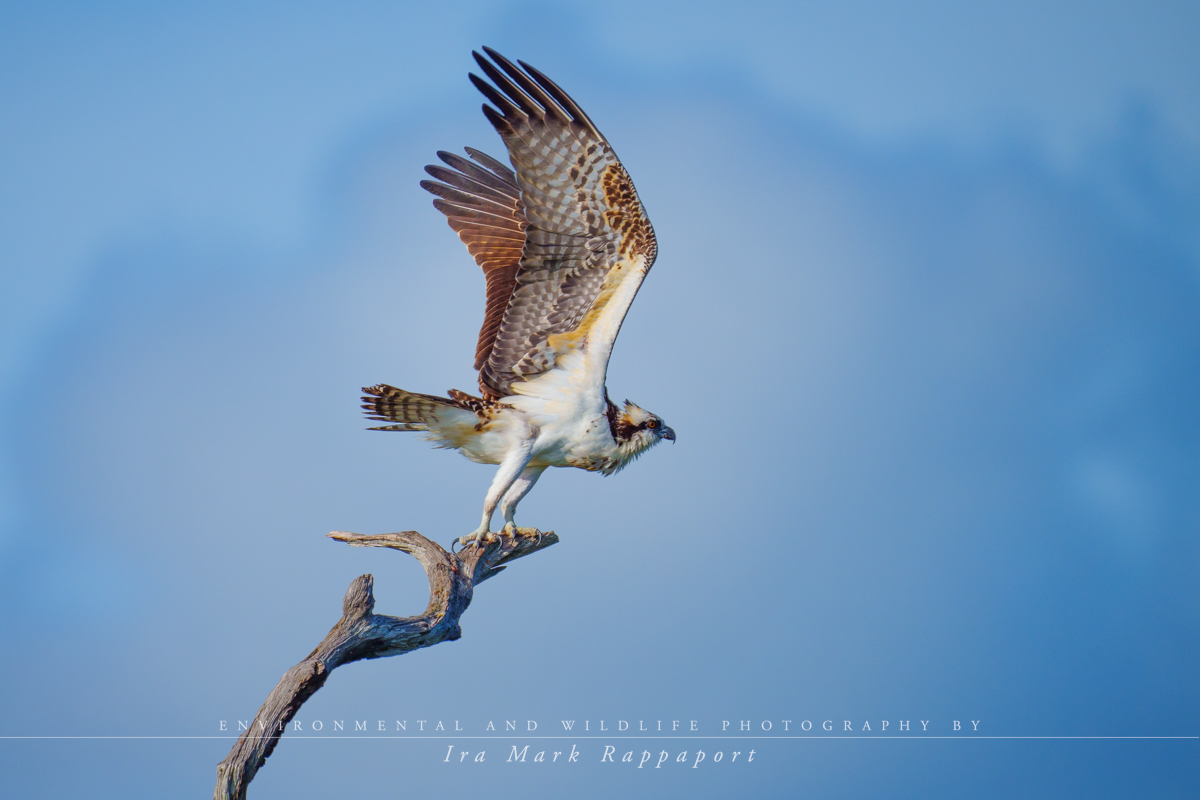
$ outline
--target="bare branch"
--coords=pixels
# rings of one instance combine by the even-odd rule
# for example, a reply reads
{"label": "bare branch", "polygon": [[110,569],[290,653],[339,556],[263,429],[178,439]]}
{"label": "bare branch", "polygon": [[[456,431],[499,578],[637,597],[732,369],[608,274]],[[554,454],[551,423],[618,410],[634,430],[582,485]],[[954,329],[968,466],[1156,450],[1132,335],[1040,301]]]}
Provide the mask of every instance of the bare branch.
{"label": "bare branch", "polygon": [[247,786],[273,751],[285,729],[305,701],[323,686],[330,673],[341,665],[364,659],[392,656],[460,638],[459,619],[472,600],[474,586],[504,570],[507,563],[559,542],[554,532],[543,533],[531,528],[518,528],[516,536],[500,534],[486,545],[472,544],[455,555],[415,531],[370,535],[336,531],[328,537],[359,547],[386,547],[412,554],[423,566],[430,584],[430,602],[424,613],[414,617],[396,617],[374,614],[373,576],[365,574],[352,581],[343,601],[343,616],[308,657],[286,672],[261,707],[250,726],[219,765],[214,800],[245,800]]}

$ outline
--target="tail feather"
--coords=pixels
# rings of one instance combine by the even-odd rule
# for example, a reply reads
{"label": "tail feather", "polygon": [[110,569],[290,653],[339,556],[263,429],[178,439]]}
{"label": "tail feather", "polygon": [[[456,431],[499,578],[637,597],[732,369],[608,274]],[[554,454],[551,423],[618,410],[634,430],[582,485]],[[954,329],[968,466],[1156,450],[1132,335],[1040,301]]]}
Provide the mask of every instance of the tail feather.
{"label": "tail feather", "polygon": [[469,409],[455,399],[409,392],[385,384],[363,388],[362,407],[368,419],[392,423],[386,426],[374,427],[368,430],[397,431],[428,431],[430,423],[437,423],[439,410],[453,409],[461,411]]}

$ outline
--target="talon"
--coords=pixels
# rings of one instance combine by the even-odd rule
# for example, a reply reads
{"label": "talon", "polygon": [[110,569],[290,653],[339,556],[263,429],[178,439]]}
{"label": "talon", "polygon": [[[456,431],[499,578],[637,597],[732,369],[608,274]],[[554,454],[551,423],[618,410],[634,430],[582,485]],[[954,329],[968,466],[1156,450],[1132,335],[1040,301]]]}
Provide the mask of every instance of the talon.
{"label": "talon", "polygon": [[467,547],[473,545],[484,546],[488,543],[495,540],[495,534],[487,530],[483,531],[476,531],[470,534],[460,537],[456,540],[461,547]]}
{"label": "talon", "polygon": [[516,539],[519,535],[516,527],[514,523],[509,522],[504,525],[501,534]]}

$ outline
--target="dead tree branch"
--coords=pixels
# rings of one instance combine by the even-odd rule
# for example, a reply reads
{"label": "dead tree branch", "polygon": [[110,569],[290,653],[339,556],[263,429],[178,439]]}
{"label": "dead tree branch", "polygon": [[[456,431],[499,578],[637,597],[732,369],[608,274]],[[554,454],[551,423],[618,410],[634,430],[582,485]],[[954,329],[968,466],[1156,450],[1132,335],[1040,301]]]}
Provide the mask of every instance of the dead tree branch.
{"label": "dead tree branch", "polygon": [[359,660],[398,655],[461,637],[459,618],[471,603],[474,586],[501,572],[507,563],[558,542],[554,532],[540,533],[534,529],[519,528],[516,536],[503,535],[486,545],[472,544],[455,555],[415,531],[370,535],[336,531],[328,536],[354,546],[395,548],[415,556],[425,570],[430,584],[430,603],[423,614],[411,618],[374,614],[373,577],[369,574],[359,576],[351,584],[343,601],[343,616],[307,658],[287,671],[266,699],[251,724],[217,768],[218,776],[214,800],[245,800],[247,786],[270,755],[284,731],[303,703],[324,685],[330,673],[339,666]]}

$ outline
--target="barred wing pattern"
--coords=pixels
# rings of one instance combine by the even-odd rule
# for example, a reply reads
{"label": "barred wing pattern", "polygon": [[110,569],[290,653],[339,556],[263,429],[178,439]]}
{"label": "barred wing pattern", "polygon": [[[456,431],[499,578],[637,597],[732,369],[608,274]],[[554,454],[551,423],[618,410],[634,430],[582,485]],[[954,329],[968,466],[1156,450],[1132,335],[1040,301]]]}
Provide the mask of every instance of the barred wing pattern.
{"label": "barred wing pattern", "polygon": [[[473,74],[470,79],[491,103],[482,109],[505,142],[515,171],[516,199],[489,180],[507,178],[492,165],[489,177],[461,169],[465,166],[484,172],[464,159],[446,162],[460,171],[455,175],[430,171],[446,183],[427,186],[446,206],[438,205],[473,254],[488,275],[488,310],[477,351],[481,390],[490,399],[510,395],[513,383],[531,379],[553,367],[557,355],[570,348],[586,346],[588,320],[612,292],[601,293],[621,266],[641,261],[645,268],[629,278],[640,282],[658,252],[654,234],[629,177],[606,140],[576,103],[552,81],[522,61],[519,68],[489,48],[484,48],[491,61],[475,52],[476,61],[492,84]],[[524,233],[519,262],[513,269],[511,244],[518,228]],[[467,241],[467,225],[487,226],[486,237]],[[512,281],[502,316],[492,316],[508,281]],[[495,259],[490,271],[481,254],[487,251]],[[468,151],[482,165],[474,151]]]}
{"label": "barred wing pattern", "polygon": [[479,336],[474,367],[477,371],[487,362],[515,284],[525,238],[526,223],[523,206],[514,173],[498,161],[472,148],[465,149],[477,165],[457,155],[439,151],[437,155],[449,168],[437,165],[427,166],[426,171],[440,182],[425,180],[420,185],[438,197],[433,204],[447,216],[449,225],[459,236],[485,274],[487,282],[487,300],[484,320]]}

